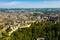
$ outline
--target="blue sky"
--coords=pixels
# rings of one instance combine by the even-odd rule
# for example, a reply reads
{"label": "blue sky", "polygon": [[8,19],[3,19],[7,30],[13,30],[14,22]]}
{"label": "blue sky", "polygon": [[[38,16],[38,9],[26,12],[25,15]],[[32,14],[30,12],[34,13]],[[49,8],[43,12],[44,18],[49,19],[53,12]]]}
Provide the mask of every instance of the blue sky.
{"label": "blue sky", "polygon": [[0,8],[60,8],[60,4],[59,6],[60,3],[60,0],[0,0]]}
{"label": "blue sky", "polygon": [[58,0],[0,0],[0,2],[8,2],[17,1],[21,1],[30,2],[34,1],[32,2],[44,1],[60,1]]}

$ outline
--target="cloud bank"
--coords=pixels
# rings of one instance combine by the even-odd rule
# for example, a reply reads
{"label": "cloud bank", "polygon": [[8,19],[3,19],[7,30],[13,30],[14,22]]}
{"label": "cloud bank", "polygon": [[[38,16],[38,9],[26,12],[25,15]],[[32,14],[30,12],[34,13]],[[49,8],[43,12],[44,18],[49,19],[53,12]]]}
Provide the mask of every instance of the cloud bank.
{"label": "cloud bank", "polygon": [[18,2],[12,1],[14,2],[0,2],[0,8],[60,8],[60,1],[55,2],[57,1],[53,2]]}

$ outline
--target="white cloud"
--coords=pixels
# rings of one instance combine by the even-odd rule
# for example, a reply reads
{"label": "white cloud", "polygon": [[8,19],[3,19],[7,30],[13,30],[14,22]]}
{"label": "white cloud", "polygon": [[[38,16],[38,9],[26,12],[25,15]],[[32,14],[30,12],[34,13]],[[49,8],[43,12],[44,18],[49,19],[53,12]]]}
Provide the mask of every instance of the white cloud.
{"label": "white cloud", "polygon": [[59,1],[55,2],[17,2],[13,1],[15,2],[0,2],[0,8],[60,8],[60,4],[59,6],[60,2],[60,1],[58,2]]}

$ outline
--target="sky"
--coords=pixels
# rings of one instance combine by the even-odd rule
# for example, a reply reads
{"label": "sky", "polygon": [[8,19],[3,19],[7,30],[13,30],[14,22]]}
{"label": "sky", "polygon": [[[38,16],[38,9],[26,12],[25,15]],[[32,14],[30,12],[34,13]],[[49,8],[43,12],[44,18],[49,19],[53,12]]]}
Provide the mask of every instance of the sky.
{"label": "sky", "polygon": [[60,8],[60,0],[0,0],[0,8]]}

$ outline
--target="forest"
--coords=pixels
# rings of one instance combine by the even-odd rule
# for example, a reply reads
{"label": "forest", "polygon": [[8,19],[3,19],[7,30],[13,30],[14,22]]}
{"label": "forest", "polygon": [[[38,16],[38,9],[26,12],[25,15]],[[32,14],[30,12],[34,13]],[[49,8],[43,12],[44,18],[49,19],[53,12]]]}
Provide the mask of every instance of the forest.
{"label": "forest", "polygon": [[56,23],[56,24],[52,22],[34,22],[36,23],[31,23],[33,24],[29,27],[31,28],[24,28],[20,29],[20,28],[16,31],[10,36],[9,37],[6,33],[5,36],[1,38],[0,36],[0,40],[38,40],[36,39],[42,37],[46,39],[44,40],[60,40],[60,22]]}

